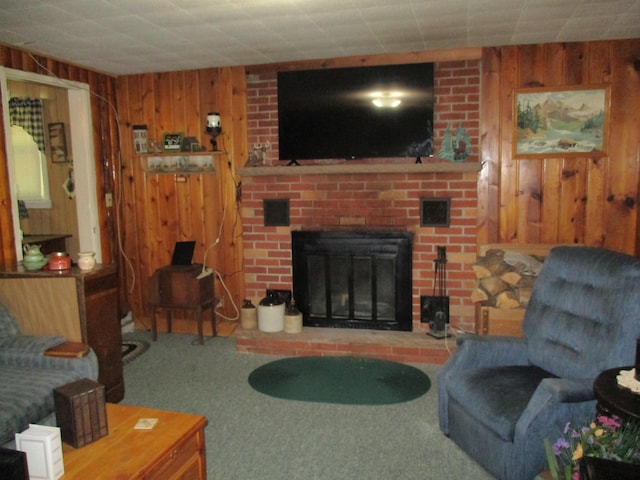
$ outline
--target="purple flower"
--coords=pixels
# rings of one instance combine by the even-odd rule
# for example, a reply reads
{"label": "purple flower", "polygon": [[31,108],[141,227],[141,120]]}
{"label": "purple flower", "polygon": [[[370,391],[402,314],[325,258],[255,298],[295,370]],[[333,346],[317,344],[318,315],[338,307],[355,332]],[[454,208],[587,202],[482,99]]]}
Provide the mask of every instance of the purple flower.
{"label": "purple flower", "polygon": [[567,449],[571,446],[570,445],[567,440],[563,438],[559,438],[553,446],[553,451],[556,456],[560,455],[561,454],[563,449]]}

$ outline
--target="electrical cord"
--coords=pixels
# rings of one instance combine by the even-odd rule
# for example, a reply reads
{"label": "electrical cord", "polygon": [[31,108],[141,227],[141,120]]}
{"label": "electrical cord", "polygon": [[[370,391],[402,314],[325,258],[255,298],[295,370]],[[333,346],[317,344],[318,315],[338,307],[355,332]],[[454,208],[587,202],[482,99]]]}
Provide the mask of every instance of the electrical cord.
{"label": "electrical cord", "polygon": [[215,314],[228,321],[237,321],[240,317],[240,312],[236,304],[233,300],[232,294],[223,279],[221,274],[216,270],[215,272],[221,284],[225,290],[233,306],[236,314],[232,317],[228,317],[222,313],[219,312],[218,309],[223,307],[216,306],[214,310]]}
{"label": "electrical cord", "polygon": [[[207,267],[206,262],[207,255],[211,249],[218,245],[222,239],[222,235],[227,212],[228,202],[228,196],[224,194],[223,190],[223,210],[218,231],[218,235],[214,242],[209,245],[205,251],[203,257],[203,265],[201,273],[197,276],[198,280],[212,274],[215,274],[226,293],[235,311],[234,317],[228,317],[219,311],[224,307],[216,305],[214,309],[215,314],[224,319],[230,321],[234,321],[238,320],[240,316],[240,312],[237,305],[233,299],[233,297],[220,272],[212,268]],[[223,152],[226,153],[226,151],[223,144]]]}
{"label": "electrical cord", "polygon": [[[115,220],[116,222],[116,236],[118,244],[118,250],[129,268],[131,276],[131,286],[128,293],[132,293],[135,286],[136,280],[135,270],[131,261],[125,251],[122,242],[122,238],[120,212],[120,207],[122,203],[122,188],[120,188],[116,200]],[[89,93],[107,104],[114,114],[115,124],[119,146],[121,143],[121,134],[119,114],[115,105],[110,100],[95,92],[89,88]],[[50,76],[70,85],[77,89],[75,82],[65,79],[59,77],[39,61],[33,54],[29,53],[30,58]],[[122,176],[123,174],[120,149],[118,148],[115,157],[115,166],[121,186],[124,185]]]}

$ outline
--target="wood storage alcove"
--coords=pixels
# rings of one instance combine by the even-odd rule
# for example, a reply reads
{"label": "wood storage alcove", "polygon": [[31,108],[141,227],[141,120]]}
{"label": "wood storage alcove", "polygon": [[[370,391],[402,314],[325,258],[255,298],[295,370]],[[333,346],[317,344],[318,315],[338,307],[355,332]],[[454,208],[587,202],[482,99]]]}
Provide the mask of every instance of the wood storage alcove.
{"label": "wood storage alcove", "polygon": [[538,274],[550,250],[557,245],[549,244],[486,244],[479,247],[477,261],[472,267],[476,277],[476,286],[471,295],[472,299],[476,306],[476,334],[522,336],[522,320]]}

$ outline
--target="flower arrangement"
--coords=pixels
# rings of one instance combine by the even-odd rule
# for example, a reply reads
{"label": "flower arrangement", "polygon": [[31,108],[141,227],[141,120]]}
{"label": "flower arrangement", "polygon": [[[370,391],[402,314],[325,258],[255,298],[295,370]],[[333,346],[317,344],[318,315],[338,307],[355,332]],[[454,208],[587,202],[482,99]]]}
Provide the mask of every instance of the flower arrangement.
{"label": "flower arrangement", "polygon": [[584,457],[592,457],[628,463],[640,464],[640,422],[634,421],[623,422],[619,417],[600,415],[590,425],[578,428],[571,428],[571,424],[567,423],[564,430],[564,436],[560,438],[552,445],[548,438],[544,442],[547,459],[551,475],[554,480],[580,480],[579,462]]}

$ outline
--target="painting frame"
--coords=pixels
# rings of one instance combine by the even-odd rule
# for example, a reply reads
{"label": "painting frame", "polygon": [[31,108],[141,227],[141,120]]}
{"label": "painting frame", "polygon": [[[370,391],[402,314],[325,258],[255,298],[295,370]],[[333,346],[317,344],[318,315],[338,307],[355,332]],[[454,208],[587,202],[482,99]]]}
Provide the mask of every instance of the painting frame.
{"label": "painting frame", "polygon": [[48,124],[48,129],[51,163],[67,163],[67,150],[65,130],[65,124],[62,122],[54,122]]}
{"label": "painting frame", "polygon": [[182,152],[182,141],[184,136],[182,132],[167,132],[163,134],[163,148],[164,152]]}
{"label": "painting frame", "polygon": [[[610,88],[606,85],[583,85],[581,86],[543,87],[515,89],[513,93],[513,133],[512,142],[513,158],[599,157],[606,156],[609,133],[610,97]],[[551,127],[547,128],[540,127],[541,123]]]}

